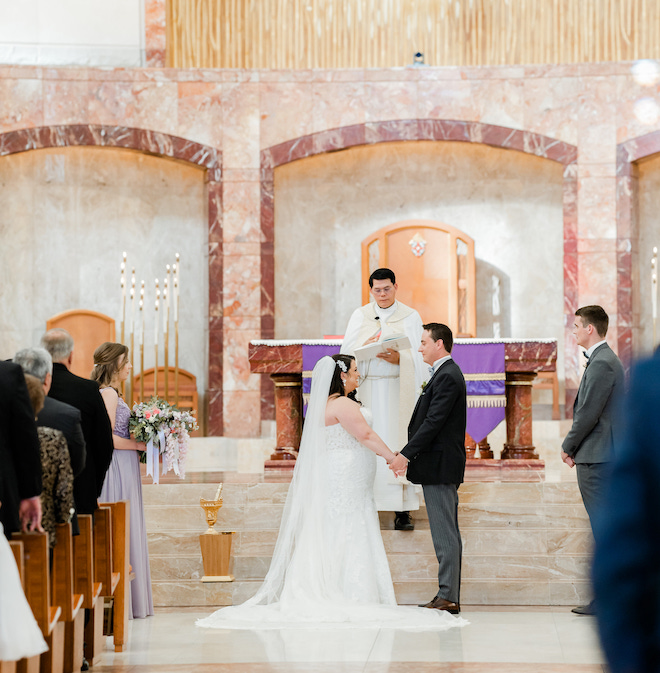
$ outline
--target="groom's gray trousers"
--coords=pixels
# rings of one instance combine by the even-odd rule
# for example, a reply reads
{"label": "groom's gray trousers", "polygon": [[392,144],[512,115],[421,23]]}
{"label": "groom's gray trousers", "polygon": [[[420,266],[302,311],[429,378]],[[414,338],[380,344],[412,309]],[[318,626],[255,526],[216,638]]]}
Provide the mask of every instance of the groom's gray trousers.
{"label": "groom's gray trousers", "polygon": [[439,588],[436,596],[459,604],[460,600],[462,545],[458,522],[458,485],[452,484],[435,484],[422,486],[435,551],[439,566],[438,577]]}

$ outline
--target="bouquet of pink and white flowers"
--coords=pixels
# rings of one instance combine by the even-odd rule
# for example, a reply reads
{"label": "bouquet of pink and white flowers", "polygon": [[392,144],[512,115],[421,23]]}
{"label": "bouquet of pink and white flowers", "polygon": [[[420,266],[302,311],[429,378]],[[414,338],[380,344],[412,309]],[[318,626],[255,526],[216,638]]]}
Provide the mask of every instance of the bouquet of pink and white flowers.
{"label": "bouquet of pink and white flowers", "polygon": [[154,483],[159,482],[159,462],[162,454],[162,475],[171,470],[181,477],[185,476],[185,463],[190,433],[198,428],[194,414],[188,411],[181,411],[164,400],[154,396],[147,402],[134,404],[129,423],[129,429],[137,441],[147,443],[146,458],[147,474],[153,477]]}

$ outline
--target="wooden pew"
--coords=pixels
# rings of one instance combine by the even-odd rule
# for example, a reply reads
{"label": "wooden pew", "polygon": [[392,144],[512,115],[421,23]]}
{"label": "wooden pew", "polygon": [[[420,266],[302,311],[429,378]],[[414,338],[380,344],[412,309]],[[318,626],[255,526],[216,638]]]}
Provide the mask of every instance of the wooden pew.
{"label": "wooden pew", "polygon": [[94,544],[94,580],[102,585],[101,596],[112,596],[119,581],[119,572],[113,572],[112,512],[109,506],[100,506],[94,514],[93,540]]}
{"label": "wooden pew", "polygon": [[60,619],[62,611],[61,607],[51,605],[48,539],[47,533],[13,533],[12,540],[23,542],[25,567],[25,593],[34,615],[48,646],[49,650],[40,656],[40,670],[44,673],[63,673],[64,641],[64,624]]}
{"label": "wooden pew", "polygon": [[100,503],[100,508],[110,508],[112,515],[112,569],[119,574],[118,582],[112,594],[114,599],[112,633],[116,652],[122,652],[127,639],[130,592],[130,522],[130,504],[128,500],[111,503]]}
{"label": "wooden pew", "polygon": [[70,523],[56,525],[57,544],[53,547],[53,560],[51,574],[52,603],[62,608],[62,620],[65,626],[64,661],[64,673],[77,673],[81,669],[83,657],[84,637],[84,610],[82,609],[84,598],[84,594],[76,592],[74,584],[74,559],[72,530]]}
{"label": "wooden pew", "polygon": [[80,535],[73,537],[74,563],[74,592],[84,595],[83,608],[89,611],[89,619],[85,627],[84,640],[84,654],[91,666],[99,663],[104,646],[103,631],[103,607],[102,584],[94,579],[94,553],[93,520],[92,516],[79,514],[78,519]]}

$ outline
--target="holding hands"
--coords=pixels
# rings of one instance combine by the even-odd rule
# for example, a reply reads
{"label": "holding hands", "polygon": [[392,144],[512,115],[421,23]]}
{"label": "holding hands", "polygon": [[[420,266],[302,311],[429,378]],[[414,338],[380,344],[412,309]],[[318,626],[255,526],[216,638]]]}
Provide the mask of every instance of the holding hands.
{"label": "holding hands", "polygon": [[403,476],[406,472],[409,461],[404,455],[400,453],[396,453],[394,458],[389,464],[389,468],[393,471],[396,476]]}

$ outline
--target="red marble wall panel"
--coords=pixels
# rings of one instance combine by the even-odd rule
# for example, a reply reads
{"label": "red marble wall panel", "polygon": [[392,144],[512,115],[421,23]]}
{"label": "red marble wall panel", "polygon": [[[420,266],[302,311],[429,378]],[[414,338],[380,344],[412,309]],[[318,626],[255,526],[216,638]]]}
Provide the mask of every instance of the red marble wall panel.
{"label": "red marble wall panel", "polygon": [[151,68],[164,67],[166,58],[166,0],[145,0],[145,47],[146,65]]}

